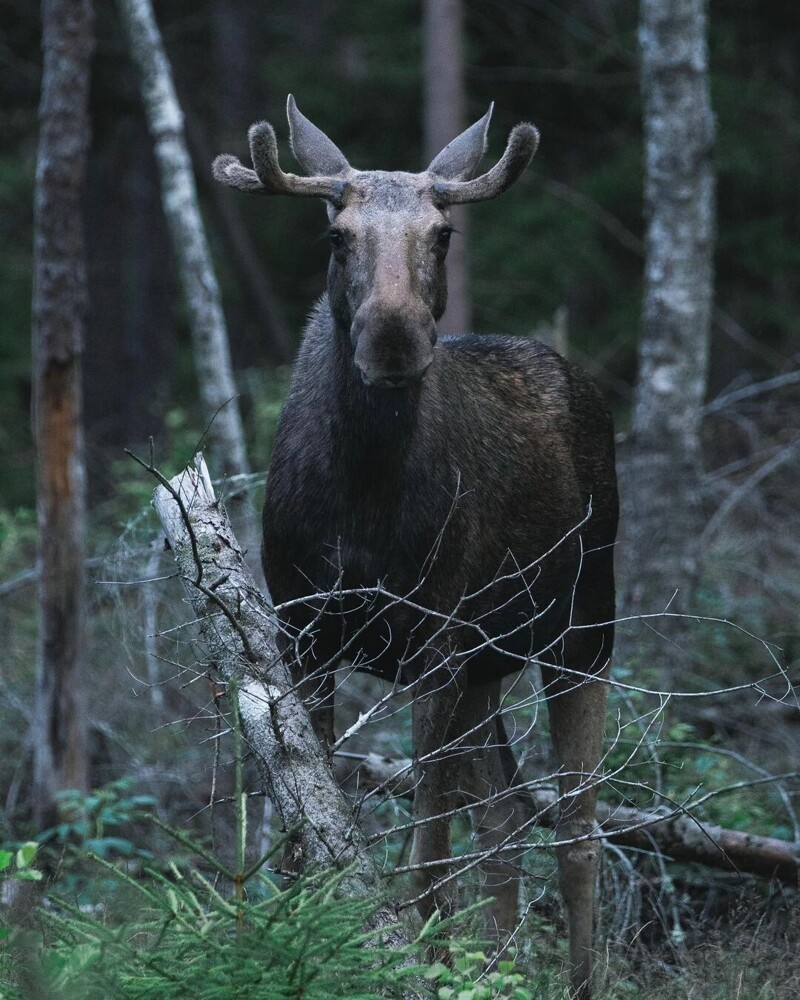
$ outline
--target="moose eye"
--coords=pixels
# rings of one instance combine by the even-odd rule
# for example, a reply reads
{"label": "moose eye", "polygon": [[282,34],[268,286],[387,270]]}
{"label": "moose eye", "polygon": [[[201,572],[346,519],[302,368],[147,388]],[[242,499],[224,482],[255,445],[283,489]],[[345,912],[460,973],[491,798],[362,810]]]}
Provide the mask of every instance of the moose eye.
{"label": "moose eye", "polygon": [[453,230],[450,228],[444,228],[437,233],[434,249],[437,253],[442,254],[446,253],[450,244],[450,240]]}
{"label": "moose eye", "polygon": [[329,231],[329,238],[331,246],[335,249],[341,249],[345,246],[346,242],[344,235],[340,230],[333,229]]}

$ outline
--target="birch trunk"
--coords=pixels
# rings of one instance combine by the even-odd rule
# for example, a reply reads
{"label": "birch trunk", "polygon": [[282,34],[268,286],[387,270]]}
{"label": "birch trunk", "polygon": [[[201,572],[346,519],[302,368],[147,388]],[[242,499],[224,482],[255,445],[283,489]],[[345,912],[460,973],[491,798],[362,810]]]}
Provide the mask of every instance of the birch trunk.
{"label": "birch trunk", "polygon": [[248,472],[244,437],[232,368],[228,338],[218,284],[213,268],[198,203],[196,187],[184,134],[184,117],[178,102],[171,71],[150,0],[118,0],[117,6],[128,36],[132,56],[139,72],[142,97],[160,172],[163,208],[172,234],[188,311],[199,391],[205,419],[209,424],[208,438],[216,469],[225,477]]}
{"label": "birch trunk", "polygon": [[53,794],[66,788],[87,789],[86,724],[81,686],[84,625],[84,526],[86,495],[81,397],[81,368],[87,301],[82,209],[89,138],[88,98],[93,16],[90,0],[44,0],[42,7],[43,31],[43,69],[35,197],[33,328],[34,435],[37,451],[37,503],[39,534],[38,574],[40,618],[35,699],[33,800],[35,821],[40,827],[52,820]]}
{"label": "birch trunk", "polygon": [[[235,685],[244,734],[253,752],[267,790],[287,830],[299,828],[297,868],[351,867],[344,886],[351,895],[381,900],[386,890],[349,806],[330,769],[289,672],[277,651],[274,612],[254,584],[224,511],[215,496],[205,464],[200,456],[194,469],[188,469],[155,491],[153,503],[166,533],[195,615],[202,620],[202,635],[213,663],[225,680]],[[397,947],[405,942],[394,906],[387,903],[378,912],[372,927],[386,931],[387,942]]]}
{"label": "birch trunk", "polygon": [[713,249],[715,228],[714,173],[712,159],[715,126],[709,95],[705,0],[641,0],[640,19],[641,82],[644,106],[646,246],[645,285],[638,377],[635,393],[620,550],[626,594],[625,613],[657,611],[678,588],[684,608],[698,569],[697,541],[702,524],[700,488],[700,421],[706,386],[713,294]]}
{"label": "birch trunk", "polygon": [[[466,127],[466,103],[464,75],[463,9],[461,0],[423,0],[424,115],[424,152],[426,166],[457,135]],[[468,230],[466,206],[455,206],[451,211],[451,220],[456,232],[452,241],[447,262],[448,298],[446,311],[438,324],[441,333],[466,333],[471,329],[467,240]]]}

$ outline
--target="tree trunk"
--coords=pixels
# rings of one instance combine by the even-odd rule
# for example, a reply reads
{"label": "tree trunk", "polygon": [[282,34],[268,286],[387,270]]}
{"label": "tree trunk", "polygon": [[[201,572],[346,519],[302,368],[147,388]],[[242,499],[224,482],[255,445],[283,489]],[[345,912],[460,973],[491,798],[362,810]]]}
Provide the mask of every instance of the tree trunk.
{"label": "tree trunk", "polygon": [[[201,631],[212,661],[238,699],[244,734],[255,757],[267,790],[287,830],[299,829],[297,870],[349,867],[343,886],[349,894],[378,901],[385,896],[385,887],[347,802],[333,776],[296,687],[277,650],[275,614],[254,583],[221,504],[217,501],[202,457],[198,456],[195,469],[189,469],[155,491],[153,502],[167,536],[195,615],[202,621]],[[405,935],[397,928],[398,914],[394,906],[386,902],[378,911],[372,929],[385,930],[386,942],[397,947],[405,942]]]}
{"label": "tree trunk", "polygon": [[39,588],[40,620],[35,698],[33,799],[35,821],[40,827],[51,820],[55,792],[68,788],[87,789],[86,726],[81,686],[84,634],[84,559],[85,475],[81,395],[81,368],[87,301],[82,209],[89,139],[88,99],[93,17],[90,0],[43,0],[43,69],[35,200],[33,327],[34,436],[37,448],[37,501],[39,536]]}
{"label": "tree trunk", "polygon": [[[457,135],[466,127],[466,107],[463,44],[463,10],[461,0],[424,0],[423,11],[424,107],[424,152],[426,166]],[[451,211],[451,219],[456,232],[448,256],[448,298],[446,310],[438,325],[442,333],[467,333],[471,328],[467,242],[467,214],[465,206],[455,206]]]}
{"label": "tree trunk", "polygon": [[212,265],[199,208],[196,188],[185,140],[183,115],[178,102],[170,69],[150,0],[118,0],[118,9],[128,35],[132,55],[139,71],[143,101],[160,171],[163,206],[173,238],[189,315],[198,385],[205,420],[209,423],[208,438],[216,469],[226,477],[248,472],[244,437],[231,363],[228,338],[217,280]]}
{"label": "tree trunk", "polygon": [[642,0],[639,35],[644,108],[646,244],[645,287],[638,378],[635,392],[629,457],[624,485],[623,536],[619,548],[625,599],[622,606],[627,615],[663,609],[675,590],[680,589],[679,606],[684,609],[699,566],[698,538],[702,524],[700,497],[701,452],[699,430],[706,385],[713,295],[713,246],[715,223],[713,151],[714,125],[708,85],[705,0]]}

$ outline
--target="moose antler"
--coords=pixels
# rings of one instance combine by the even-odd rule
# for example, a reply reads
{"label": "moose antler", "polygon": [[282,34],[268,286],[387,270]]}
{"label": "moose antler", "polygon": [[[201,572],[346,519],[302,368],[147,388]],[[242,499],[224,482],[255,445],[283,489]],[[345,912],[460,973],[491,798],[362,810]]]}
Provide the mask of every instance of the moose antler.
{"label": "moose antler", "polygon": [[[538,147],[540,137],[537,129],[529,123],[520,123],[514,127],[510,135],[506,149],[500,160],[485,174],[470,180],[435,180],[432,190],[435,202],[441,209],[451,205],[477,202],[493,198],[502,193],[516,181],[529,164]],[[435,167],[436,161],[430,166]]]}
{"label": "moose antler", "polygon": [[335,204],[342,204],[347,183],[343,176],[315,176],[305,177],[283,172],[279,163],[275,131],[270,123],[263,121],[251,126],[248,133],[252,161],[255,169],[246,168],[236,156],[225,154],[216,157],[212,167],[213,175],[217,181],[243,191],[270,195],[283,194],[288,195],[321,197]]}
{"label": "moose antler", "polygon": [[[309,175],[305,177],[284,172],[279,165],[276,137],[272,125],[265,121],[252,125],[248,134],[254,169],[246,168],[237,157],[227,154],[218,156],[213,163],[213,176],[220,182],[247,192],[322,197],[340,209],[343,205],[349,181],[357,175],[337,146],[319,129],[299,111],[293,97],[289,94],[287,108],[292,148],[299,162]],[[520,123],[512,130],[503,156],[488,172],[474,179],[467,179],[477,165],[485,147],[486,136],[493,109],[491,104],[486,115],[454,139],[433,161],[425,173],[432,181],[432,192],[435,203],[440,207],[491,199],[502,193],[518,179],[532,158],[539,144],[539,132],[532,124]]]}

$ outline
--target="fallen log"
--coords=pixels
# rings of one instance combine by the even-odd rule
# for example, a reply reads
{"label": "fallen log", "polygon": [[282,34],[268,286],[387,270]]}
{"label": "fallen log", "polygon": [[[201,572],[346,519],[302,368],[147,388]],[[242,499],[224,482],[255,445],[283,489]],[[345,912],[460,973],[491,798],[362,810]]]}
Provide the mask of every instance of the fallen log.
{"label": "fallen log", "polygon": [[[603,839],[625,846],[662,854],[668,859],[697,863],[716,868],[772,878],[796,885],[800,876],[800,844],[771,837],[759,836],[704,822],[685,809],[661,807],[652,811],[602,802],[597,805],[596,817]],[[411,760],[385,757],[375,753],[340,755],[336,761],[336,771],[340,782],[363,793],[374,792],[408,798],[413,797],[413,772]],[[520,782],[519,793],[539,826],[554,827],[559,807],[559,795],[556,789],[531,782]]]}
{"label": "fallen log", "polygon": [[[198,454],[195,464],[168,482],[151,464],[145,467],[161,481],[152,502],[163,527],[213,665],[235,692],[244,735],[253,752],[267,791],[279,813],[286,831],[296,830],[300,856],[293,859],[299,871],[334,867],[348,872],[341,886],[349,896],[379,900],[386,898],[384,878],[370,856],[367,841],[353,820],[352,808],[334,778],[288,670],[277,650],[275,613],[253,581],[222,504],[217,500],[204,459]],[[395,904],[385,901],[378,910],[369,928],[382,931],[383,942],[395,948],[408,943]]]}

